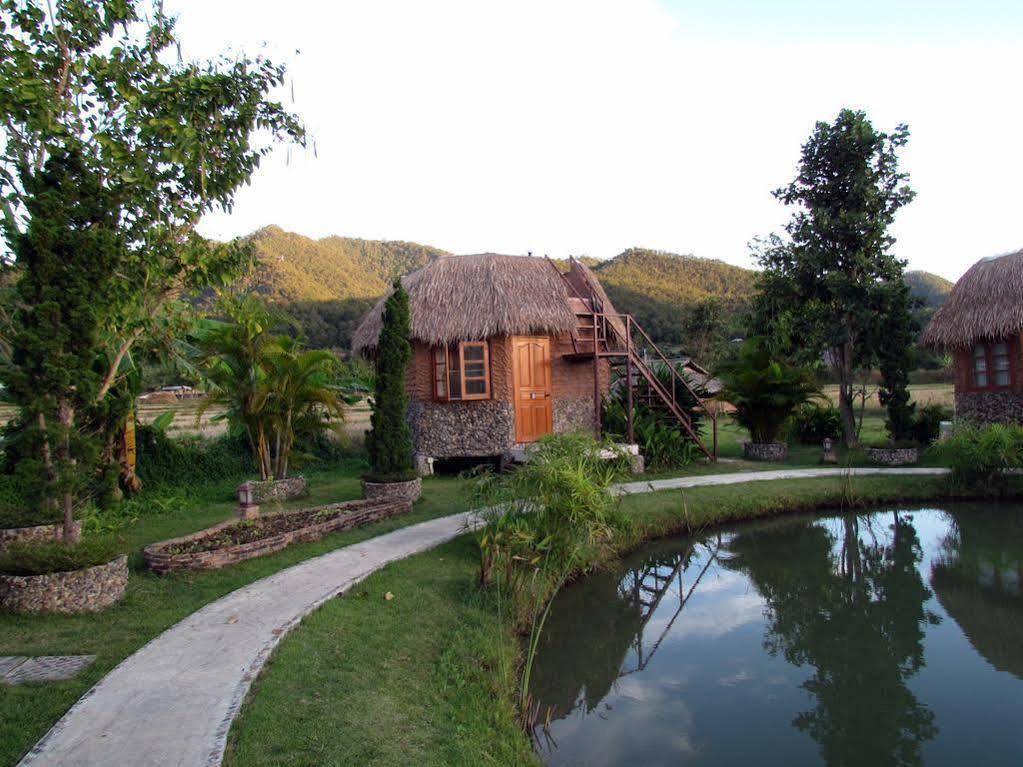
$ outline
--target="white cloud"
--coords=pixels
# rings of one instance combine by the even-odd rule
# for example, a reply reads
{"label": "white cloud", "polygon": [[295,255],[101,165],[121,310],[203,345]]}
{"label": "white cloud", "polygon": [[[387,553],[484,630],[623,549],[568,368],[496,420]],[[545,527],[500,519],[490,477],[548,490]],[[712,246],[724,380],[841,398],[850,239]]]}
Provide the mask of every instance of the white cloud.
{"label": "white cloud", "polygon": [[898,221],[899,253],[915,266],[954,276],[979,257],[1023,245],[1015,185],[1023,170],[1017,134],[1023,110],[1010,81],[1017,55],[1007,47],[892,46],[807,44],[780,46],[701,41],[675,16],[651,1],[603,2],[361,2],[271,4],[262,0],[177,1],[169,5],[178,13],[187,56],[211,55],[229,44],[253,53],[265,39],[271,52],[292,62],[296,107],[315,136],[319,157],[310,152],[276,153],[239,197],[233,216],[210,216],[203,230],[220,237],[242,233],[271,222],[313,236],[333,234],[422,241],[462,253],[485,250],[610,256],[633,244],[748,263],[745,242],[779,227],[788,214],[769,194],[792,176],[800,147],[816,119],[832,119],[841,106],[863,107],[881,129],[909,121],[914,134],[904,160],[920,196]]}

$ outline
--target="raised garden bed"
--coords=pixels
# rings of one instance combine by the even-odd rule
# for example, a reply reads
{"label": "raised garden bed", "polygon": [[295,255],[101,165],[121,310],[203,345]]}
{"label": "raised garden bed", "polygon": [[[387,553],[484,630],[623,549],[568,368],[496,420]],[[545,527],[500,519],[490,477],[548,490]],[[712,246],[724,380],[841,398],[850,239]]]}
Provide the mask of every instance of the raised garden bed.
{"label": "raised garden bed", "polygon": [[[51,541],[60,541],[63,536],[63,523],[57,523],[38,526],[13,528],[0,528],[0,550],[9,544],[17,543]],[[75,521],[75,528],[79,536],[81,532],[81,522]]]}
{"label": "raised garden bed", "polygon": [[788,444],[781,442],[760,443],[751,441],[743,444],[744,457],[749,460],[758,461],[768,461],[777,462],[786,460],[788,456]]}
{"label": "raised garden bed", "polygon": [[247,483],[251,489],[253,503],[262,504],[287,501],[304,496],[307,492],[307,480],[302,475],[279,480],[251,481]]}
{"label": "raised garden bed", "polygon": [[342,502],[295,511],[273,513],[250,520],[229,521],[193,534],[150,545],[144,549],[145,562],[150,569],[159,573],[187,570],[215,569],[280,550],[293,543],[313,541],[333,532],[346,530],[410,511],[412,505],[406,500],[380,499]]}
{"label": "raised garden bed", "polygon": [[110,562],[78,570],[31,575],[0,575],[0,609],[18,612],[48,612],[69,614],[99,611],[121,600],[124,594],[128,578],[127,556],[122,555]]}
{"label": "raised garden bed", "polygon": [[911,465],[917,463],[919,455],[917,447],[866,447],[865,451],[866,457],[871,464],[887,466],[898,466]]}
{"label": "raised garden bed", "polygon": [[402,500],[413,503],[420,498],[422,490],[422,483],[421,478],[417,477],[411,480],[394,482],[376,482],[364,479],[362,481],[363,498],[370,500],[377,499]]}

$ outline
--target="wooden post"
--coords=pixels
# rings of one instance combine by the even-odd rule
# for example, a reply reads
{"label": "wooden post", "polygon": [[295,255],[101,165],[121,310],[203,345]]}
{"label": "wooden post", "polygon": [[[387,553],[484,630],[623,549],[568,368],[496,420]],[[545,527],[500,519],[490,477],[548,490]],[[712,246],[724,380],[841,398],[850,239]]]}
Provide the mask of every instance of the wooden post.
{"label": "wooden post", "polygon": [[717,411],[712,416],[713,438],[713,443],[712,450],[713,460],[716,461],[718,454],[718,436]]}
{"label": "wooden post", "polygon": [[[597,325],[598,321],[598,315],[594,308],[593,315],[593,327],[592,331],[593,335],[594,373],[594,413],[595,435],[598,440],[601,438],[601,407],[602,403],[600,389],[600,369],[599,365],[600,361]],[[591,300],[591,306],[595,306],[592,298]]]}
{"label": "wooden post", "polygon": [[626,315],[626,389],[627,393],[626,397],[627,417],[627,440],[629,444],[635,444],[633,420],[633,380],[631,334],[631,315]]}

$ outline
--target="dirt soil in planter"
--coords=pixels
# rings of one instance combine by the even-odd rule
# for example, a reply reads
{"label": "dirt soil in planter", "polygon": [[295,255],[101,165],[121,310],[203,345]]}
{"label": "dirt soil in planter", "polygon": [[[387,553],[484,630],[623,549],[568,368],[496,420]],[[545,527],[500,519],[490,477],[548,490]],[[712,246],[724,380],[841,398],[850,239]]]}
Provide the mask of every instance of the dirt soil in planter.
{"label": "dirt soil in planter", "polygon": [[228,525],[198,539],[167,546],[163,553],[173,555],[212,551],[236,545],[254,542],[332,520],[352,513],[352,509],[322,508],[315,508],[302,511],[280,513]]}

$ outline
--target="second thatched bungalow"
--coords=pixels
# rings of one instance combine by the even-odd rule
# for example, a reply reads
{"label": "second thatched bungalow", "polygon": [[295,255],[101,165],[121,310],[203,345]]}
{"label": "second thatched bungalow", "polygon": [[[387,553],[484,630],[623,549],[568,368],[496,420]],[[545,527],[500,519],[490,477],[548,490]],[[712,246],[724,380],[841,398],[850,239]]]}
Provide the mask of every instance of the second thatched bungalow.
{"label": "second thatched bungalow", "polygon": [[944,305],[938,309],[923,335],[923,343],[928,347],[951,352],[954,364],[956,417],[981,423],[1008,422],[1023,423],[1023,250],[1010,254],[984,259],[973,265],[956,284]]}

